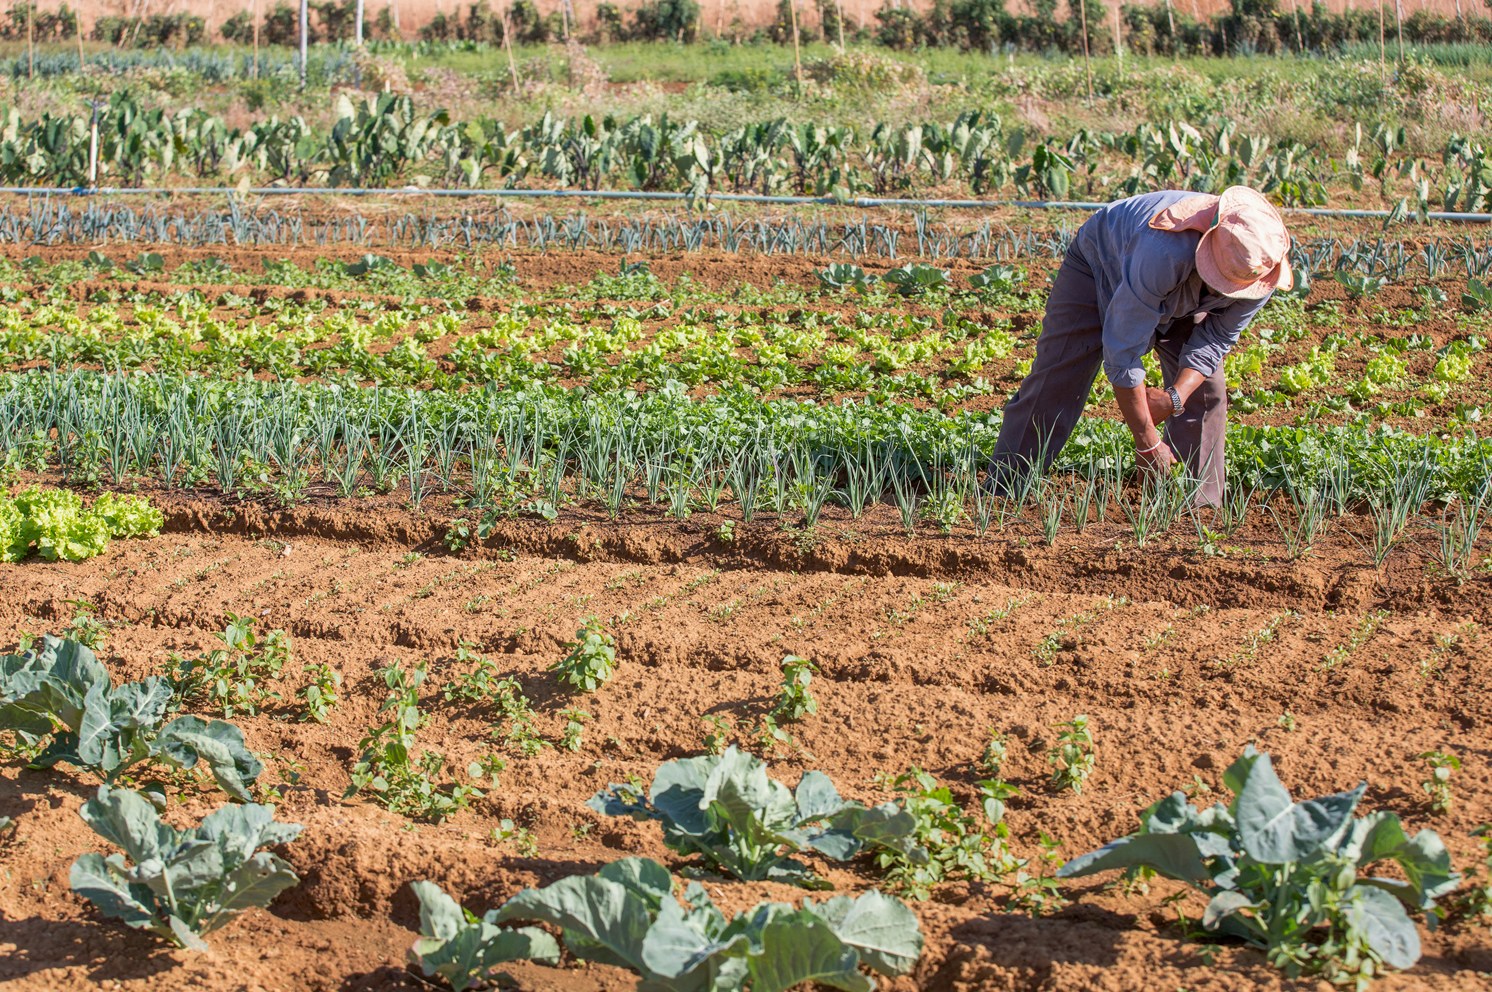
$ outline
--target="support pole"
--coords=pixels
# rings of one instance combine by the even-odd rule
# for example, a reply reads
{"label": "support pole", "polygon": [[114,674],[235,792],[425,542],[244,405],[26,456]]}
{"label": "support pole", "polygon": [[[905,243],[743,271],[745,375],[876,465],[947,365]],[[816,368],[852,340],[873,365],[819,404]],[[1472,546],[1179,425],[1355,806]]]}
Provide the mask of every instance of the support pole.
{"label": "support pole", "polygon": [[513,91],[516,95],[519,88],[519,78],[515,58],[513,53],[511,39],[512,29],[508,11],[504,9],[502,17],[503,44],[507,57]]}
{"label": "support pole", "polygon": [[300,84],[303,90],[307,84],[308,68],[307,64],[309,19],[308,10],[308,0],[300,0],[299,7],[299,62]]}
{"label": "support pole", "polygon": [[803,81],[800,48],[800,35],[796,10],[797,0],[788,0],[793,41],[794,53],[794,74],[796,85],[801,96]]}
{"label": "support pole", "polygon": [[1086,13],[1086,0],[1069,0],[1078,4],[1080,15],[1080,23],[1082,34],[1082,46],[1084,58],[1088,100],[1091,104],[1094,97],[1089,46],[1088,25]]}
{"label": "support pole", "polygon": [[354,42],[355,46],[359,48],[363,47],[364,41],[365,0],[356,0],[355,9]]}

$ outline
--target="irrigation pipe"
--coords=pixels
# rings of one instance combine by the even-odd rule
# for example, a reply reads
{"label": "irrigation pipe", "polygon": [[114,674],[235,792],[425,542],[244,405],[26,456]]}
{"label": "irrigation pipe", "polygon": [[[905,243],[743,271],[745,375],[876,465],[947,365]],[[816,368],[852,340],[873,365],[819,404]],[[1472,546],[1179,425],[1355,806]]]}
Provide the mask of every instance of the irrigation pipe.
{"label": "irrigation pipe", "polygon": [[[664,202],[720,202],[780,205],[833,205],[867,209],[886,207],[915,207],[941,209],[1018,209],[1092,211],[1108,206],[1108,202],[1023,200],[997,201],[970,199],[929,199],[886,197],[857,197],[841,199],[830,196],[811,196],[716,193],[701,197],[679,192],[555,189],[517,189],[282,187],[72,187],[0,186],[0,194],[38,196],[212,195],[265,196],[420,196],[454,198],[626,200]],[[1394,216],[1394,211],[1374,209],[1343,209],[1312,207],[1284,207],[1282,212],[1337,219],[1385,219]],[[1492,223],[1492,213],[1431,211],[1422,215],[1426,220],[1462,223]]]}

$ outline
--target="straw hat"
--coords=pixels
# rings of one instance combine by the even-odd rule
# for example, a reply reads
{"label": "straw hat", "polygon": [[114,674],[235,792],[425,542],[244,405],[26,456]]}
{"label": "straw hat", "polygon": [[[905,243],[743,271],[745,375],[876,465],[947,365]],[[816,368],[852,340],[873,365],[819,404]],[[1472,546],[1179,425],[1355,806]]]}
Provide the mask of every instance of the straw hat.
{"label": "straw hat", "polygon": [[1291,240],[1279,212],[1265,197],[1247,186],[1232,186],[1219,195],[1199,194],[1182,200],[1158,213],[1149,223],[1153,229],[1171,231],[1194,230],[1203,232],[1195,255],[1196,269],[1210,288],[1230,298],[1258,300],[1278,289],[1289,290],[1295,285],[1288,258]]}

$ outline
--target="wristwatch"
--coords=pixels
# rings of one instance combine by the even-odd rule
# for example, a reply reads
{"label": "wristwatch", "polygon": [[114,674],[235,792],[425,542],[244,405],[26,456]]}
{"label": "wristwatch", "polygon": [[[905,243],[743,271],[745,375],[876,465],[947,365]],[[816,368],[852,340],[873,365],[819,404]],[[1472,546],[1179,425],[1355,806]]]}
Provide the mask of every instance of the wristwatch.
{"label": "wristwatch", "polygon": [[1167,387],[1165,391],[1171,399],[1173,410],[1173,414],[1180,415],[1184,410],[1184,403],[1177,389],[1173,386]]}

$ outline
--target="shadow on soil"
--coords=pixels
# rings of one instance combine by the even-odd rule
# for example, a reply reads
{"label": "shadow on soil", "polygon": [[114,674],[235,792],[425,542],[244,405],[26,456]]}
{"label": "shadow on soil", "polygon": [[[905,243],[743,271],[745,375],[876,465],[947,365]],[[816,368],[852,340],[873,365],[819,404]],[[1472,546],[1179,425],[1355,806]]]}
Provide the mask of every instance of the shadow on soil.
{"label": "shadow on soil", "polygon": [[91,981],[144,979],[159,975],[178,965],[171,952],[149,935],[84,922],[37,918],[21,919],[0,918],[0,944],[14,945],[15,950],[0,958],[0,984],[52,969],[85,968]]}

